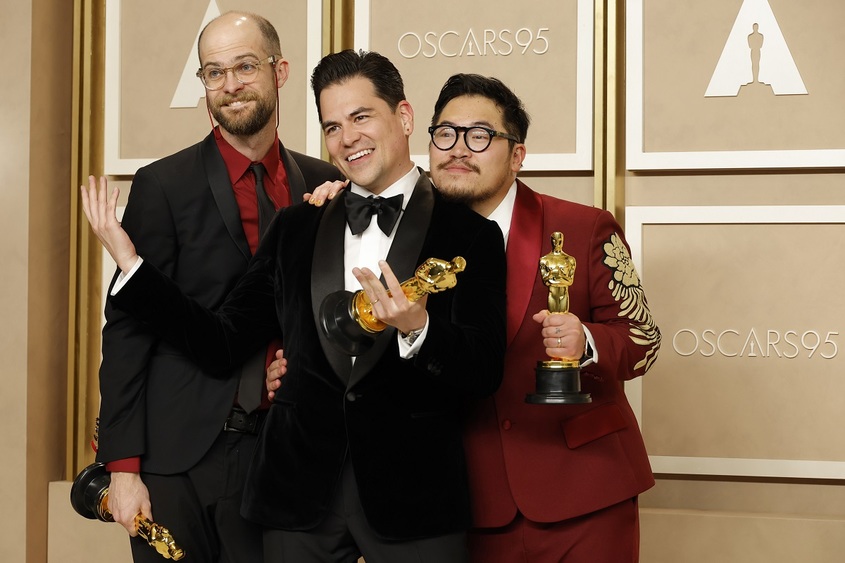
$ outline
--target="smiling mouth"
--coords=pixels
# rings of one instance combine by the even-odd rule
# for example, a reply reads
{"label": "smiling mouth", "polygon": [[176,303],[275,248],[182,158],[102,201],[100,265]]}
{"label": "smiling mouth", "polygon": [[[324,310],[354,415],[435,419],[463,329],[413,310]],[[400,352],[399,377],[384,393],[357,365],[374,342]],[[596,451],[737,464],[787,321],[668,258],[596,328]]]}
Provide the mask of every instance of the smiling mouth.
{"label": "smiling mouth", "polygon": [[352,162],[372,153],[374,151],[371,149],[365,149],[349,156],[345,159],[349,162]]}
{"label": "smiling mouth", "polygon": [[237,100],[226,104],[227,109],[228,108],[237,110],[242,109],[252,100]]}

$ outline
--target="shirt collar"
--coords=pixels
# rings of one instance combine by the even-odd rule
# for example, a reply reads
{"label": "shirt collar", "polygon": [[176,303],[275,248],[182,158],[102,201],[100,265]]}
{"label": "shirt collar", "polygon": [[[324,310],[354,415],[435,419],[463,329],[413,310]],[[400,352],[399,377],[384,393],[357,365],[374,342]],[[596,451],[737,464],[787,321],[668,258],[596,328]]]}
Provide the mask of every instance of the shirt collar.
{"label": "shirt collar", "polygon": [[[239,152],[230,144],[225,139],[219,131],[219,126],[214,128],[215,140],[225,163],[231,184],[233,185],[242,178],[252,164],[251,160]],[[267,177],[271,179],[276,178],[281,161],[280,150],[280,142],[277,134],[270,149],[260,161],[264,166],[267,172]]]}
{"label": "shirt collar", "polygon": [[507,245],[512,216],[514,208],[517,188],[515,180],[510,187],[506,195],[496,208],[490,214],[487,218],[497,223],[501,230],[504,238],[505,246]]}
{"label": "shirt collar", "polygon": [[[402,194],[404,195],[402,208],[405,209],[420,176],[420,171],[415,165],[409,172],[379,194],[380,197],[387,198]],[[373,194],[367,190],[351,182],[350,184],[352,192],[365,197],[368,197]]]}

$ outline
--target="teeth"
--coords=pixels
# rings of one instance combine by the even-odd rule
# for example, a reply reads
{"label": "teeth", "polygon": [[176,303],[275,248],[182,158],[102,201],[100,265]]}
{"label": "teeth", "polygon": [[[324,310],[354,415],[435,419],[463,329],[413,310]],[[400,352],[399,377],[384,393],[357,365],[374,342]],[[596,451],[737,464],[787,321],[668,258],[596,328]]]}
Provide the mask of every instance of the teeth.
{"label": "teeth", "polygon": [[366,149],[354,154],[347,157],[347,161],[351,162],[360,158],[373,152],[371,149]]}

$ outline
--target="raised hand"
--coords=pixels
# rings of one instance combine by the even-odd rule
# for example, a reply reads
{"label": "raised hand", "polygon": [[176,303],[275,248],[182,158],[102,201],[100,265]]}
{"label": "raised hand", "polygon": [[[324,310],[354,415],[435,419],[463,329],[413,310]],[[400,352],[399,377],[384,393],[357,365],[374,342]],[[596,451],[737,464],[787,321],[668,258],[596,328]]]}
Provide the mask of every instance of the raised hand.
{"label": "raised hand", "polygon": [[96,178],[92,175],[89,179],[88,186],[80,186],[83,210],[94,233],[122,271],[127,274],[135,265],[138,259],[134,245],[128,235],[122,228],[116,216],[116,209],[119,193],[119,189],[115,187],[109,195],[106,177],[100,176],[99,181],[99,186]]}
{"label": "raised hand", "polygon": [[416,301],[410,301],[405,294],[400,283],[386,261],[380,260],[379,265],[388,288],[385,288],[374,273],[367,268],[353,268],[353,274],[361,285],[372,305],[373,315],[382,322],[395,327],[402,333],[406,334],[425,326],[427,319],[426,307],[427,295]]}

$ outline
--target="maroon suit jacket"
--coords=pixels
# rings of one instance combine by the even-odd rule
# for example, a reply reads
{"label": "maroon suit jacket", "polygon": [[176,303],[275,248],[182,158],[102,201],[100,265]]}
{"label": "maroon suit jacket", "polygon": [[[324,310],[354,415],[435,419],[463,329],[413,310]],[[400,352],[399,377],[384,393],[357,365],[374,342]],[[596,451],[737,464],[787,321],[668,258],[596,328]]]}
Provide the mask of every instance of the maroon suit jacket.
{"label": "maroon suit jacket", "polygon": [[[519,181],[507,250],[507,348],[503,383],[494,396],[472,404],[464,433],[472,495],[474,526],[483,528],[504,526],[512,521],[518,509],[531,522],[557,522],[586,514],[633,497],[653,486],[654,482],[640,430],[623,390],[624,381],[644,374],[656,358],[661,335],[652,318],[621,229],[609,212],[538,194]],[[539,258],[552,251],[550,236],[555,230],[564,233],[563,251],[577,259],[574,282],[570,289],[570,311],[578,316],[594,337],[600,362],[581,368],[582,390],[592,394],[592,403],[580,405],[535,405],[524,403],[525,394],[534,393],[536,361],[547,359],[539,326],[531,316],[547,307],[548,291],[538,272]]]}

